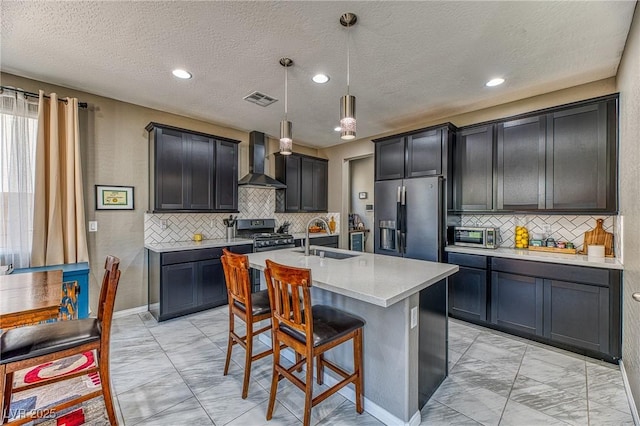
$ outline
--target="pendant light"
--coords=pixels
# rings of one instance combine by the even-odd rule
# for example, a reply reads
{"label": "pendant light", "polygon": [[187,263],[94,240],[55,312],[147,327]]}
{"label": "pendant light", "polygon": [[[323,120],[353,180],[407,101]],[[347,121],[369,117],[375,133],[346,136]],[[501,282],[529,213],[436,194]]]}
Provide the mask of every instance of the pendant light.
{"label": "pendant light", "polygon": [[285,69],[285,114],[283,119],[280,124],[280,153],[284,155],[290,155],[292,152],[292,123],[287,119],[288,105],[288,67],[293,66],[293,61],[289,58],[281,58],[279,62]]}
{"label": "pendant light", "polygon": [[347,27],[347,94],[340,99],[340,115],[341,139],[346,140],[351,140],[356,138],[356,100],[355,96],[351,95],[349,91],[350,85],[350,61],[349,38],[349,28],[357,23],[357,16],[352,13],[345,13],[340,18],[340,25]]}

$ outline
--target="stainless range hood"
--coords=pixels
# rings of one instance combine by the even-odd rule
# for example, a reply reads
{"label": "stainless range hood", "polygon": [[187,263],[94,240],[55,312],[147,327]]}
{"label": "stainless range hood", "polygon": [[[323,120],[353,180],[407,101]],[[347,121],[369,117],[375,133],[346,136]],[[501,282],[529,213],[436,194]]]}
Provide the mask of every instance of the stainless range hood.
{"label": "stainless range hood", "polygon": [[287,188],[285,184],[269,176],[264,173],[264,168],[266,149],[266,138],[263,132],[252,131],[250,133],[249,146],[249,173],[242,178],[238,183],[238,185],[250,185],[282,189]]}

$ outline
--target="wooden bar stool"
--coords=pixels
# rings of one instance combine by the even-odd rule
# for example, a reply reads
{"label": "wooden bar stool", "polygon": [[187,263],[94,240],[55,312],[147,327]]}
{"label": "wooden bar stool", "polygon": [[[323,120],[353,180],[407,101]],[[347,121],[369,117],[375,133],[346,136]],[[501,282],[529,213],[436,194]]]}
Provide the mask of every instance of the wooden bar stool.
{"label": "wooden bar stool", "polygon": [[[362,390],[363,386],[362,363],[362,328],[366,322],[360,318],[330,306],[318,305],[312,306],[310,289],[312,285],[311,273],[309,269],[290,267],[266,260],[265,274],[271,307],[272,315],[274,358],[273,374],[269,402],[266,419],[272,418],[278,383],[284,377],[305,392],[305,403],[303,425],[308,426],[310,422],[312,408],[349,383],[354,383],[356,408],[357,413],[363,413]],[[353,338],[354,356],[354,372],[350,374],[323,357],[324,352]],[[313,361],[317,356],[317,381],[321,385],[325,365],[344,379],[313,398]],[[296,351],[296,363],[288,368],[280,363],[281,343]],[[306,363],[306,378],[304,382],[294,375],[293,371],[298,369]],[[298,353],[303,357],[298,360]]]}
{"label": "wooden bar stool", "polygon": [[[249,263],[246,255],[232,253],[226,249],[223,249],[222,263],[226,281],[228,295],[229,317],[229,327],[228,344],[224,371],[224,375],[228,374],[229,367],[233,346],[237,344],[245,348],[245,365],[242,398],[247,399],[252,361],[260,359],[273,353],[272,349],[253,355],[253,337],[271,329],[271,324],[254,331],[253,324],[271,318],[271,312],[267,290],[251,293],[251,282],[249,272]],[[245,336],[239,336],[235,331],[235,316],[246,323],[246,332]]]}

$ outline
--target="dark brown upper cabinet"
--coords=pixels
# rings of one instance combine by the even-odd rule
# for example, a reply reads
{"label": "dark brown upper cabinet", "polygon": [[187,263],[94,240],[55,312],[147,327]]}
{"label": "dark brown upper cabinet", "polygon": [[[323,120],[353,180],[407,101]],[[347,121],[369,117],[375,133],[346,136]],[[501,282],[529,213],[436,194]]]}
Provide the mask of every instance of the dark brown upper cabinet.
{"label": "dark brown upper cabinet", "polygon": [[493,211],[493,182],[494,124],[469,127],[458,131],[455,142],[453,166],[453,209],[460,211]]}
{"label": "dark brown upper cabinet", "polygon": [[617,211],[617,105],[616,98],[591,104],[565,109],[547,114],[546,172],[546,208],[559,211],[574,211],[579,210],[613,212]]}
{"label": "dark brown upper cabinet", "polygon": [[497,167],[497,210],[536,210],[545,208],[545,144],[546,138],[545,131],[545,116],[538,116],[504,122],[497,125]]}
{"label": "dark brown upper cabinet", "polygon": [[328,160],[299,154],[282,155],[276,152],[275,174],[277,179],[286,184],[287,189],[276,189],[276,211],[281,212],[326,212],[328,204]]}
{"label": "dark brown upper cabinet", "polygon": [[449,146],[455,130],[453,126],[448,124],[418,130],[375,140],[375,181],[439,175],[447,176]]}
{"label": "dark brown upper cabinet", "polygon": [[552,108],[502,120],[459,129],[455,142],[453,174],[454,186],[454,210],[483,212],[534,211],[577,213],[617,213],[617,94]]}
{"label": "dark brown upper cabinet", "polygon": [[239,141],[232,140],[155,123],[150,123],[146,128],[149,133],[150,197],[150,208],[154,211],[198,211],[202,212],[237,211],[238,151]]}

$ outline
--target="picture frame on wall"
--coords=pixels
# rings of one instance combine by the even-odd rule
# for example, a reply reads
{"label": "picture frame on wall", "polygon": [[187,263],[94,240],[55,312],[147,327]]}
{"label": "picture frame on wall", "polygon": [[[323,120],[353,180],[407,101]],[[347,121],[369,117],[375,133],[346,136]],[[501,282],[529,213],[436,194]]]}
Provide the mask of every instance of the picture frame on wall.
{"label": "picture frame on wall", "polygon": [[134,186],[119,186],[95,185],[96,206],[96,210],[134,210]]}

